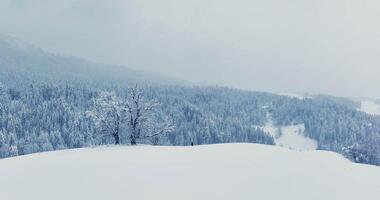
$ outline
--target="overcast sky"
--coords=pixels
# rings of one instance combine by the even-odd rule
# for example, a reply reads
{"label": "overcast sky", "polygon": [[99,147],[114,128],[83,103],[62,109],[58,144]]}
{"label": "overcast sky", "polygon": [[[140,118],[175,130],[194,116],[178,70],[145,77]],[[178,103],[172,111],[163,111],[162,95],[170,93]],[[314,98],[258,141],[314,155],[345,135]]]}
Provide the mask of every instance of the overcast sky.
{"label": "overcast sky", "polygon": [[246,89],[277,92],[320,93],[347,96],[359,96],[380,97],[380,1],[372,0],[321,0],[315,1],[293,0],[127,0],[0,0],[0,32],[17,37],[50,51],[77,56],[106,63],[126,65],[131,68],[163,73],[189,80],[202,83],[226,85]]}

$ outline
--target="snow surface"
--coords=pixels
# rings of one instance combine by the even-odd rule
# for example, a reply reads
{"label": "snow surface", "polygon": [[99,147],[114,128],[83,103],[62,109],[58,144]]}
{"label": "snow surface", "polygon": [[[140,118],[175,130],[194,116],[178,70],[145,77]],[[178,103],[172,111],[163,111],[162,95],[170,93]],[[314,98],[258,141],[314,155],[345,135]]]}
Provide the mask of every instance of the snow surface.
{"label": "snow surface", "polygon": [[361,106],[361,107],[360,111],[364,112],[368,114],[375,115],[380,115],[380,105],[375,103],[375,102],[368,100],[364,101],[362,101]]}
{"label": "snow surface", "polygon": [[301,150],[316,150],[317,148],[317,143],[315,140],[308,138],[304,136],[305,128],[304,124],[299,124],[301,125],[295,125],[282,127],[280,128],[281,132],[280,137],[276,139],[275,138],[276,145],[285,147],[290,149]]}
{"label": "snow surface", "polygon": [[233,199],[246,200],[258,199],[273,200],[355,200],[359,199],[374,200],[379,198],[380,178],[380,167],[354,164],[335,153],[319,151],[309,151],[299,152],[273,146],[250,144],[224,144],[189,147],[155,147],[151,146],[123,147],[107,147],[70,150],[37,154],[0,160],[0,198],[6,200],[103,200],[124,199],[147,200],[157,199],[168,200],[229,200]]}
{"label": "snow surface", "polygon": [[265,126],[253,126],[256,128],[260,128],[265,132],[272,136],[276,145],[279,146],[287,148],[301,151],[308,150],[316,150],[317,148],[317,142],[314,140],[307,137],[305,137],[304,132],[305,132],[305,128],[304,124],[300,124],[288,126],[284,126],[278,127],[274,126],[272,121],[269,115],[269,119]]}

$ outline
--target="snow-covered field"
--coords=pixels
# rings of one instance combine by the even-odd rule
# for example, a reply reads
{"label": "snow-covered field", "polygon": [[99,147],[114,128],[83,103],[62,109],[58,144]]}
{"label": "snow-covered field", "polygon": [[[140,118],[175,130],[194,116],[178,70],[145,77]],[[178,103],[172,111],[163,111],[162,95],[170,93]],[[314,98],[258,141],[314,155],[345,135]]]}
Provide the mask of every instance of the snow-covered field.
{"label": "snow-covered field", "polygon": [[361,106],[361,107],[360,111],[373,115],[380,115],[380,105],[375,103],[375,102],[368,100],[364,101],[362,101]]}
{"label": "snow-covered field", "polygon": [[293,151],[280,147],[250,144],[225,144],[190,147],[155,147],[151,146],[123,147],[106,147],[71,150],[37,154],[0,160],[0,199],[11,200],[106,200],[121,199],[150,200],[154,199],[171,200],[229,200],[233,199],[246,200],[258,199],[273,200],[355,200],[359,199],[374,200],[379,199],[380,177],[380,167],[354,164],[332,152],[312,151]]}
{"label": "snow-covered field", "polygon": [[298,124],[300,125],[285,126],[280,128],[281,132],[280,137],[276,139],[275,140],[276,145],[285,147],[290,149],[301,150],[316,150],[317,148],[317,143],[315,140],[308,138],[304,136],[305,128],[304,124]]}
{"label": "snow-covered field", "polygon": [[268,115],[268,121],[265,126],[259,127],[261,126],[253,126],[256,128],[260,128],[265,132],[272,136],[274,139],[276,145],[279,146],[287,148],[301,151],[306,150],[316,150],[317,148],[317,143],[315,140],[305,137],[304,132],[305,132],[305,128],[304,124],[302,124],[287,126],[278,127],[274,126],[272,121]]}

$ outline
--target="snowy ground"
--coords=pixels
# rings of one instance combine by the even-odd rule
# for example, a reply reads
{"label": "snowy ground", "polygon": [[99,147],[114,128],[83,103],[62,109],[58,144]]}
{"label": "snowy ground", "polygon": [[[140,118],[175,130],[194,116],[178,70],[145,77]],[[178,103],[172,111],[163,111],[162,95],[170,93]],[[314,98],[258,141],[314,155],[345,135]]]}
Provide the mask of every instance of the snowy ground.
{"label": "snowy ground", "polygon": [[269,119],[265,126],[261,127],[259,126],[255,126],[253,127],[260,128],[265,132],[269,134],[274,138],[275,142],[276,145],[279,146],[287,148],[301,151],[306,150],[316,150],[317,148],[317,143],[315,140],[305,137],[304,133],[305,129],[305,128],[304,124],[293,125],[289,126],[275,127],[273,124],[272,119],[271,121],[269,116]]}
{"label": "snowy ground", "polygon": [[375,102],[368,100],[366,101],[362,101],[361,106],[361,107],[360,111],[373,115],[380,115],[380,105],[375,103]]}
{"label": "snowy ground", "polygon": [[258,199],[273,200],[355,200],[359,199],[374,200],[379,199],[380,177],[380,167],[354,164],[332,152],[312,151],[299,152],[273,146],[250,144],[225,144],[190,147],[154,147],[150,146],[124,147],[105,147],[89,149],[70,150],[37,154],[0,160],[0,198],[6,200],[101,200],[124,199],[147,200],[157,199],[168,200],[229,200],[233,199],[246,200]]}
{"label": "snowy ground", "polygon": [[290,149],[301,150],[316,150],[317,148],[317,143],[315,140],[308,138],[304,136],[305,128],[304,124],[299,124],[301,125],[295,125],[282,127],[280,128],[282,135],[281,133],[279,138],[275,139],[276,145],[285,147]]}

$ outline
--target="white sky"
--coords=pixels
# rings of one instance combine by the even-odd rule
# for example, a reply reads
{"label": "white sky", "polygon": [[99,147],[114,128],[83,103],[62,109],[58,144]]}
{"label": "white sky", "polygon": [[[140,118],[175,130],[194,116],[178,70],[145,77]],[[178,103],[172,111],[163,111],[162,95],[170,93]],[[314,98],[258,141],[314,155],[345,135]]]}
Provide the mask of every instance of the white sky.
{"label": "white sky", "polygon": [[106,63],[123,64],[131,68],[162,72],[180,78],[203,83],[225,85],[246,89],[280,92],[298,92],[321,93],[346,96],[357,96],[380,97],[380,1],[372,0],[320,0],[316,1],[294,0],[185,0],[9,0],[0,0],[0,33],[18,37],[50,51],[82,57]]}

